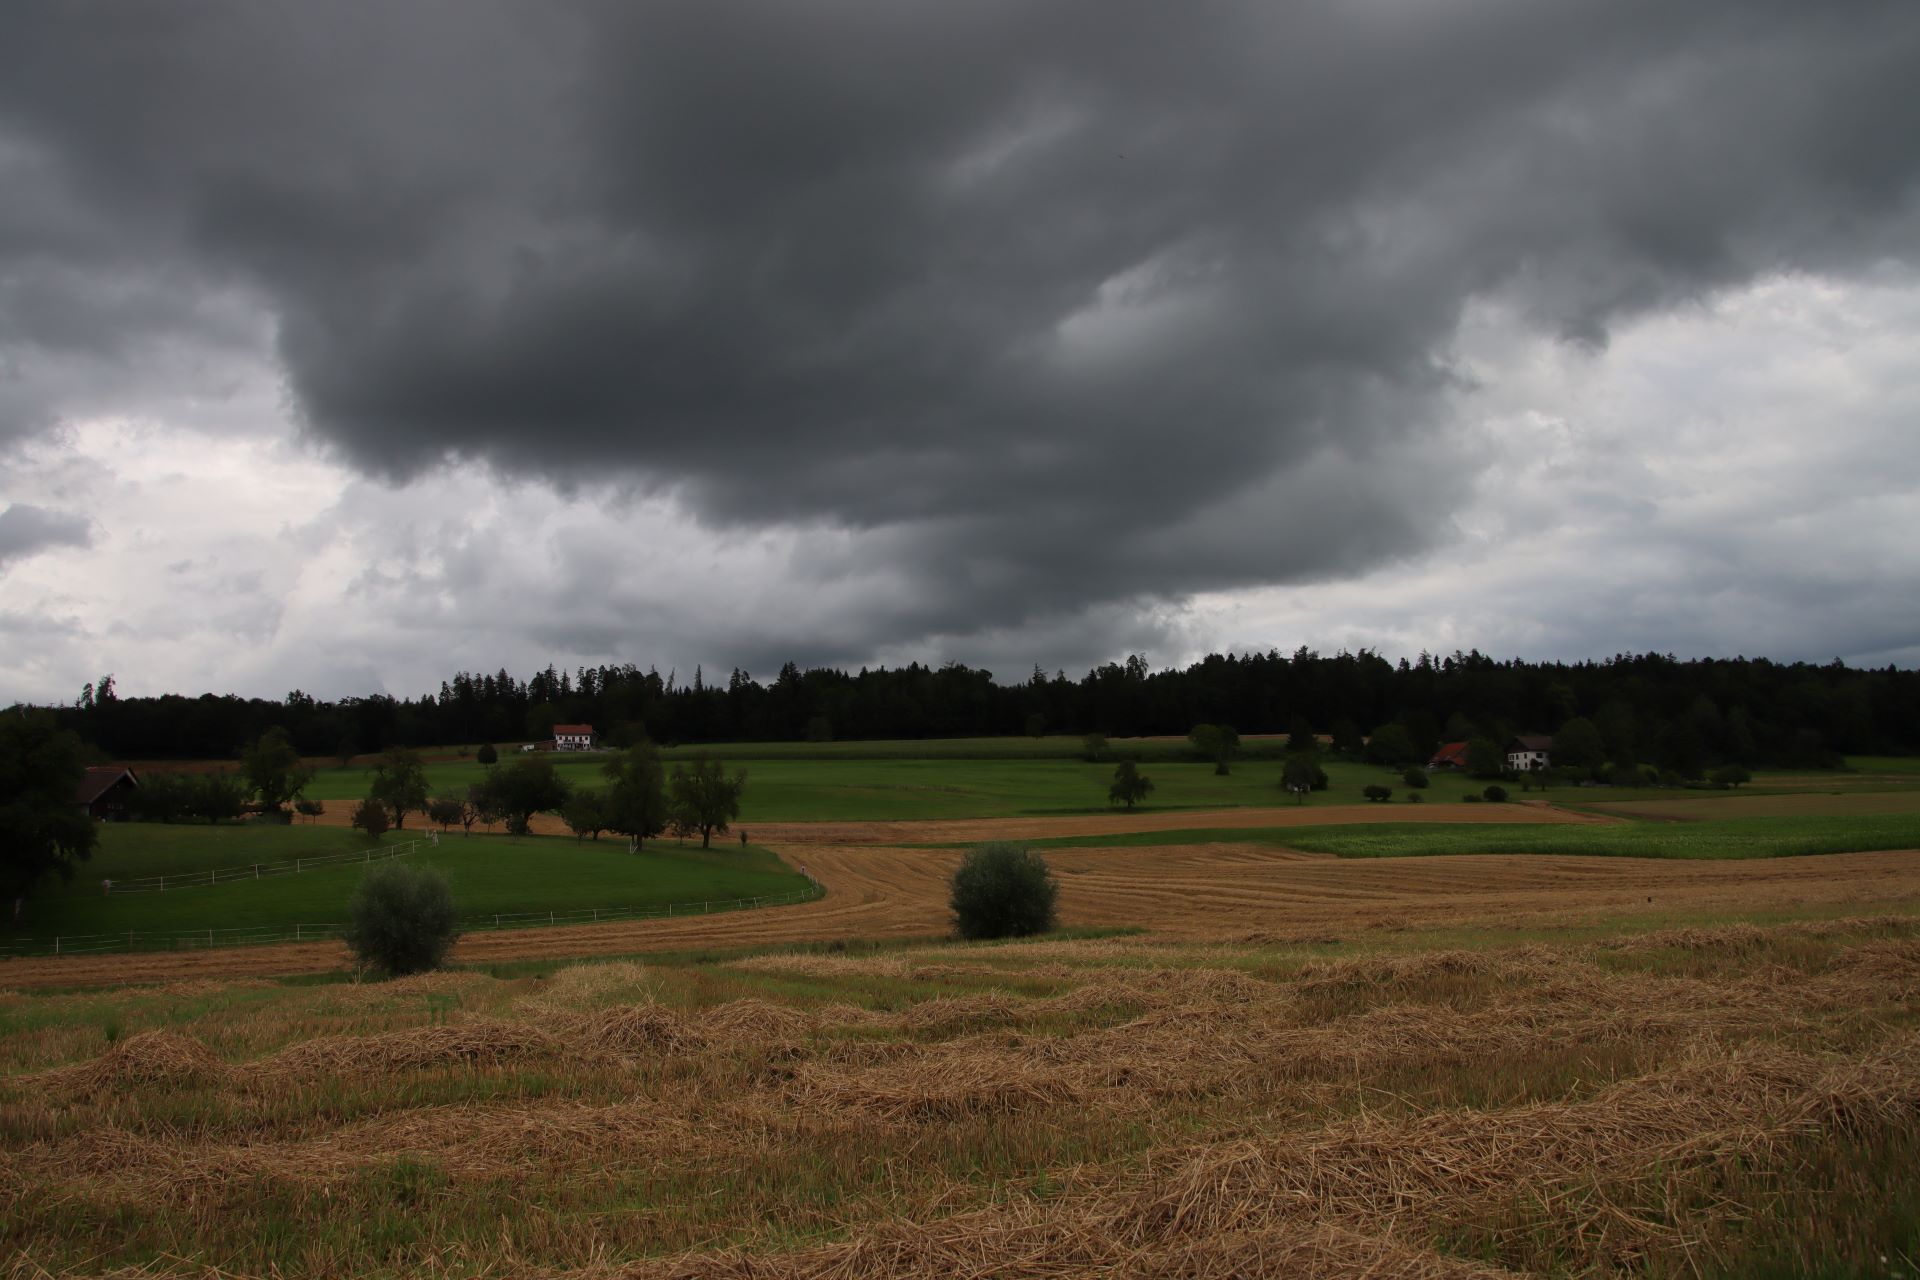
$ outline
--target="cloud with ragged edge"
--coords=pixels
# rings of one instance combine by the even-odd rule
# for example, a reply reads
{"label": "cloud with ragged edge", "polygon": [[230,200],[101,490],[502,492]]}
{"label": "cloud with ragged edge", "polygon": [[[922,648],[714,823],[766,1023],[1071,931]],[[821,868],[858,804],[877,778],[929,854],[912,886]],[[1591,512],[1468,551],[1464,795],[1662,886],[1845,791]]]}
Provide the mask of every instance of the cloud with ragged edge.
{"label": "cloud with ragged edge", "polygon": [[[81,18],[59,5],[21,5],[0,55],[0,182],[27,195],[0,208],[0,354],[24,374],[0,392],[0,449],[90,413],[139,413],[244,431],[281,394],[305,438],[347,469],[419,491],[538,481],[622,517],[556,516],[543,551],[474,558],[499,533],[456,511],[428,521],[375,511],[353,540],[393,547],[355,597],[420,603],[494,591],[542,601],[518,634],[528,648],[643,657],[648,645],[846,662],[926,648],[1066,662],[1190,635],[1195,597],[1366,580],[1470,534],[1508,437],[1467,413],[1489,364],[1462,356],[1462,320],[1484,304],[1510,317],[1516,345],[1542,337],[1598,353],[1624,326],[1702,305],[1788,271],[1845,282],[1915,258],[1920,12],[1904,0],[1839,3],[1362,3],[1309,14],[1250,4],[1180,8],[1139,2],[779,5],[272,6],[208,3]],[[653,549],[724,567],[744,602],[724,602]],[[490,504],[509,523],[546,500]]]}
{"label": "cloud with ragged edge", "polygon": [[83,516],[23,503],[15,503],[0,511],[0,566],[45,550],[62,547],[87,547],[91,541],[90,522]]}

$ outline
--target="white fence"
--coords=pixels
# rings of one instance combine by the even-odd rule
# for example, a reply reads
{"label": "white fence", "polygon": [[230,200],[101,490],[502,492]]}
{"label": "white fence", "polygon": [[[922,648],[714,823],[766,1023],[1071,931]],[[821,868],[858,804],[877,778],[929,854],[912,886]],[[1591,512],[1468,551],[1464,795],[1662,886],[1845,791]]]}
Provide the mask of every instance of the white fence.
{"label": "white fence", "polygon": [[[333,854],[297,857],[291,860],[173,874],[102,880],[102,891],[108,896],[132,893],[160,892],[268,878],[349,863],[367,863],[385,860],[414,852],[424,841],[415,840],[391,845],[369,845],[362,849]],[[437,844],[435,833],[429,833],[426,843]]]}
{"label": "white fence", "polygon": [[[35,956],[206,949],[224,947],[327,940],[342,938],[346,925],[336,922],[257,927],[214,928],[167,932],[126,932],[9,939],[0,945],[0,956]],[[821,898],[826,890],[809,875],[807,888],[787,893],[721,900],[688,901],[641,908],[596,908],[510,913],[487,913],[462,917],[459,926],[465,933],[577,924],[675,918],[801,903]],[[0,968],[0,986],[5,984],[5,970]]]}

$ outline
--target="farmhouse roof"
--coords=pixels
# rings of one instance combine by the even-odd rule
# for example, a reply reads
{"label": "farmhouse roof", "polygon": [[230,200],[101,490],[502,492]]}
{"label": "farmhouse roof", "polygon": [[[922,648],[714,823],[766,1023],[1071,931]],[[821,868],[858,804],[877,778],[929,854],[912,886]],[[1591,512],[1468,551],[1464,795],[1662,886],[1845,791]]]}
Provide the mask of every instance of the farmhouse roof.
{"label": "farmhouse roof", "polygon": [[1464,767],[1468,761],[1468,745],[1465,741],[1443,744],[1431,759],[1430,764],[1436,766],[1445,766],[1450,765]]}
{"label": "farmhouse roof", "polygon": [[91,805],[124,778],[137,788],[138,780],[131,770],[121,766],[96,766],[87,768],[76,788],[75,801],[83,805]]}
{"label": "farmhouse roof", "polygon": [[595,733],[593,727],[589,724],[572,724],[568,725],[555,725],[553,731],[556,736],[565,735],[578,735],[591,736]]}
{"label": "farmhouse roof", "polygon": [[1508,746],[1510,750],[1537,752],[1551,752],[1554,739],[1549,735],[1517,735]]}

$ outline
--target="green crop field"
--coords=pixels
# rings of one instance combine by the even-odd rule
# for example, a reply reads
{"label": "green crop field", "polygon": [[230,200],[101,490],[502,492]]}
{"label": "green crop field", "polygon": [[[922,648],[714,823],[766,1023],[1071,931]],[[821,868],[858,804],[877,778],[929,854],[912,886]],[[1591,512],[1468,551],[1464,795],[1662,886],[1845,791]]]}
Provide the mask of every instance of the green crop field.
{"label": "green crop field", "polygon": [[1617,825],[1414,823],[1313,827],[1201,829],[1035,840],[1038,848],[1161,846],[1206,843],[1253,843],[1353,858],[1406,857],[1475,854],[1545,854],[1685,859],[1743,859],[1920,848],[1920,814],[1808,817],[1759,817],[1680,823],[1622,823]]}
{"label": "green crop field", "polygon": [[[103,895],[101,879],[221,868],[368,849],[365,841],[342,829],[258,826],[210,828],[124,824],[104,828],[101,850],[68,885],[51,885],[31,899],[20,929],[0,937],[21,946],[56,935],[178,932],[203,929],[271,929],[339,922],[366,866],[350,862],[311,867],[300,873],[159,891]],[[546,911],[641,910],[676,904],[790,894],[806,889],[806,880],[765,849],[728,842],[703,852],[696,843],[652,841],[636,856],[618,839],[579,842],[567,837],[445,837],[437,849],[420,843],[406,859],[442,870],[451,882],[460,914],[467,918]],[[389,836],[388,847],[408,838]]]}
{"label": "green crop field", "polygon": [[[845,756],[830,752],[836,744],[786,744],[820,751],[820,755],[754,759],[713,748],[713,756],[748,773],[740,822],[944,819],[1105,812],[1114,765],[1067,758],[928,758]],[[1142,767],[1156,787],[1143,806],[1149,809],[1209,808],[1290,804],[1293,798],[1278,788],[1280,766],[1274,761],[1241,760],[1225,778],[1215,775],[1212,764],[1188,759],[1148,763]],[[1377,783],[1394,787],[1394,804],[1404,803],[1413,792],[1400,780],[1402,771],[1332,759],[1324,764],[1331,785],[1307,798],[1311,806],[1361,803],[1363,786]],[[370,766],[322,769],[307,791],[332,806],[347,806],[365,795],[372,775]],[[485,775],[485,767],[470,759],[429,762],[425,771],[434,794],[459,795]],[[1534,795],[1557,802],[1579,804],[1646,798],[1648,791],[1605,787],[1557,787]],[[600,757],[555,757],[559,774],[575,787],[604,787]],[[1486,783],[1458,776],[1436,775],[1423,797],[1431,801],[1458,801],[1467,793],[1479,794]],[[1734,793],[1690,792],[1685,794],[1712,799]],[[1517,784],[1508,784],[1516,798],[1523,793]]]}

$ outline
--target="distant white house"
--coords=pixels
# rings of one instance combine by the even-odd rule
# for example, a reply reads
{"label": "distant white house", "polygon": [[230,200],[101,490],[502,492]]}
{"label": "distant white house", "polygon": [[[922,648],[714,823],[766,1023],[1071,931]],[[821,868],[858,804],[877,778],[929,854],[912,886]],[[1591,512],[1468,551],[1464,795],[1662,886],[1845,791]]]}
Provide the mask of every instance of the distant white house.
{"label": "distant white house", "polygon": [[590,751],[595,749],[595,733],[593,726],[584,724],[556,725],[554,729],[554,750],[559,751]]}
{"label": "distant white house", "polygon": [[1514,772],[1524,772],[1542,770],[1550,767],[1550,756],[1553,740],[1549,735],[1520,735],[1510,740],[1507,745],[1506,757],[1508,769]]}

